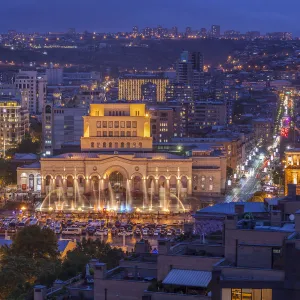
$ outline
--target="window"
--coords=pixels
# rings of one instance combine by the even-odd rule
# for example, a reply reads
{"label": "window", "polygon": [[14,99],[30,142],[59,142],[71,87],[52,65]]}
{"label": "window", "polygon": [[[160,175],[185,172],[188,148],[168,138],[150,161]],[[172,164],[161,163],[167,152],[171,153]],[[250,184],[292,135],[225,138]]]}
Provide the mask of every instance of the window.
{"label": "window", "polygon": [[115,131],[114,134],[115,137],[118,137],[119,135],[119,131]]}
{"label": "window", "polygon": [[133,121],[132,124],[132,128],[137,128],[137,121]]}
{"label": "window", "polygon": [[127,131],[126,134],[127,137],[130,137],[131,136],[131,132],[129,131]]}
{"label": "window", "polygon": [[127,142],[126,147],[129,148],[130,148],[130,144],[131,143]]}
{"label": "window", "polygon": [[109,116],[111,116],[111,111],[109,111]]}
{"label": "window", "polygon": [[109,142],[109,148],[112,148],[112,144],[113,143]]}
{"label": "window", "polygon": [[97,137],[101,137],[101,131],[97,131]]}
{"label": "window", "polygon": [[101,128],[101,121],[97,121],[96,126],[98,127],[96,128]]}
{"label": "window", "polygon": [[103,143],[103,148],[106,148],[106,142]]}
{"label": "window", "polygon": [[133,146],[133,148],[136,148],[136,143],[134,141]]}
{"label": "window", "polygon": [[119,121],[115,121],[114,124],[114,128],[119,128]]}
{"label": "window", "polygon": [[121,137],[125,137],[125,131],[121,131]]}
{"label": "window", "polygon": [[121,148],[124,148],[124,143],[122,141],[121,146]]}
{"label": "window", "polygon": [[209,190],[212,191],[213,189],[213,184],[210,184],[209,186]]}
{"label": "window", "polygon": [[115,142],[115,148],[118,148],[118,142]]}
{"label": "window", "polygon": [[133,137],[136,137],[137,135],[137,131],[133,131],[132,134]]}
{"label": "window", "polygon": [[103,137],[107,137],[107,131],[103,131]]}
{"label": "window", "polygon": [[97,143],[97,148],[100,148],[101,146],[101,144],[99,143]]}
{"label": "window", "polygon": [[120,127],[123,128],[125,128],[125,121],[121,121],[120,123]]}
{"label": "window", "polygon": [[103,127],[103,128],[107,128],[107,121],[103,121],[103,125],[102,123]]}
{"label": "window", "polygon": [[109,137],[112,137],[113,135],[113,131],[109,131]]}
{"label": "window", "polygon": [[91,148],[94,148],[94,142],[91,143]]}
{"label": "window", "polygon": [[111,128],[113,128],[113,121],[109,121],[108,123],[108,127]]}
{"label": "window", "polygon": [[139,142],[139,148],[142,148],[142,142]]}
{"label": "window", "polygon": [[131,128],[131,121],[126,121],[126,128]]}

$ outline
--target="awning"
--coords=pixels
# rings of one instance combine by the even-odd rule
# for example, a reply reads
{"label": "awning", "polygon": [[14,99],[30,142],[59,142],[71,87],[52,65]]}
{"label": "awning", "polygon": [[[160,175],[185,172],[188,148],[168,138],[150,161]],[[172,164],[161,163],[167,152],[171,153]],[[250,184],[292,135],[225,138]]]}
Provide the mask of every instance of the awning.
{"label": "awning", "polygon": [[188,270],[176,269],[172,269],[165,278],[162,283],[165,284],[182,286],[199,287],[207,287],[212,277],[212,273],[208,271]]}

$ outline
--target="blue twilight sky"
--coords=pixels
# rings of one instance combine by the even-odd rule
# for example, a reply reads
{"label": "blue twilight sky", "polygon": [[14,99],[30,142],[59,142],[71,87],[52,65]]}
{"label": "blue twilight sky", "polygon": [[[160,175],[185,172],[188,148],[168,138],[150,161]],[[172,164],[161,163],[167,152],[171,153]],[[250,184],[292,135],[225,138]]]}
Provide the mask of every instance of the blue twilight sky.
{"label": "blue twilight sky", "polygon": [[273,31],[290,31],[296,34],[300,34],[299,22],[300,0],[295,0],[0,0],[0,32],[6,32],[9,28],[27,32],[34,31],[44,32],[49,31],[64,31],[70,27],[74,27],[79,31],[85,30],[101,32],[108,31],[131,30],[132,26],[136,24],[140,27],[161,25],[165,27],[177,26],[182,30],[189,25],[193,28],[209,27],[213,24],[221,24],[221,30],[234,29],[244,32],[250,30],[258,30],[262,32]]}

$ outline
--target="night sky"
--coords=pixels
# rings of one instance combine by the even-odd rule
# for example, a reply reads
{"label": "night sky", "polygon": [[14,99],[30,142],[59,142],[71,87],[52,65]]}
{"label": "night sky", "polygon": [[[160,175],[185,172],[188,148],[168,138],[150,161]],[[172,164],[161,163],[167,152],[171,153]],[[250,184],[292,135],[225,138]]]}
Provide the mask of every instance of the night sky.
{"label": "night sky", "polygon": [[270,31],[290,31],[299,36],[300,31],[298,17],[300,6],[300,0],[170,0],[44,0],[0,0],[0,32],[6,32],[9,28],[27,32],[36,31],[42,32],[51,31],[64,31],[70,27],[75,27],[79,32],[84,30],[101,32],[130,31],[133,25],[137,25],[141,28],[146,26],[153,27],[159,25],[166,27],[178,26],[182,30],[188,26],[199,29],[204,26],[208,28],[213,24],[221,24],[221,30],[234,29],[243,32],[250,30],[259,30],[263,33]]}

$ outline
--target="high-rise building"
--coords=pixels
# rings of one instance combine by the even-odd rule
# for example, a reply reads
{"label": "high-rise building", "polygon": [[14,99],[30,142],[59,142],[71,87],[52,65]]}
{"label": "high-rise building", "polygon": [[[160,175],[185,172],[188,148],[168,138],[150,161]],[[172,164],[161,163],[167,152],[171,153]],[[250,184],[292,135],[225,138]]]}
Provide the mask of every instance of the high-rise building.
{"label": "high-rise building", "polygon": [[187,37],[192,34],[192,28],[190,27],[186,27],[185,34],[186,38]]}
{"label": "high-rise building", "polygon": [[194,93],[194,99],[199,99],[200,93],[202,92],[204,85],[203,61],[203,54],[199,52],[194,52],[192,53],[184,50],[181,54],[180,59],[177,61],[176,68],[177,83],[182,83],[188,86],[192,86]]}
{"label": "high-rise building", "polygon": [[150,125],[150,118],[148,112],[147,114],[145,104],[111,103],[105,104],[90,104],[90,116],[84,116],[84,133],[81,139],[81,150],[84,151],[131,151],[138,152],[152,149],[152,141]]}
{"label": "high-rise building", "polygon": [[5,151],[11,148],[15,148],[22,140],[25,136],[29,129],[29,114],[27,109],[21,106],[20,100],[13,99],[10,95],[1,95],[0,98],[0,149],[1,155],[5,156]]}
{"label": "high-rise building", "polygon": [[173,25],[171,32],[174,37],[177,37],[178,35],[178,27],[174,26]]}
{"label": "high-rise building", "polygon": [[212,37],[220,37],[221,32],[220,29],[220,25],[212,25],[211,29],[211,33]]}
{"label": "high-rise building", "polygon": [[200,31],[200,36],[202,37],[206,37],[207,35],[207,29],[205,28],[201,28]]}
{"label": "high-rise building", "polygon": [[139,31],[138,26],[133,26],[132,33],[134,35],[138,35]]}
{"label": "high-rise building", "polygon": [[43,111],[42,125],[43,129],[43,151],[45,155],[53,155],[54,152],[59,152],[63,146],[67,146],[80,148],[80,139],[82,135],[83,131],[83,117],[86,113],[88,109],[81,107],[55,106],[50,103],[47,103]]}
{"label": "high-rise building", "polygon": [[38,114],[42,113],[43,107],[46,101],[47,75],[40,75],[35,71],[21,71],[16,75],[15,80],[15,84],[16,88],[20,89],[22,97],[21,105],[28,110],[30,114]]}
{"label": "high-rise building", "polygon": [[148,102],[152,103],[156,102],[157,96],[157,88],[156,84],[150,83],[152,82],[147,82],[141,86],[142,99],[144,102]]}
{"label": "high-rise building", "polygon": [[63,69],[61,68],[55,68],[51,67],[53,68],[46,69],[46,73],[48,85],[58,85],[63,83]]}
{"label": "high-rise building", "polygon": [[142,90],[142,86],[147,83],[151,83],[151,84],[156,86],[156,90],[157,102],[164,102],[165,100],[166,87],[169,83],[169,79],[164,77],[163,75],[157,74],[129,74],[119,77],[119,100],[135,101],[139,101],[143,99]]}
{"label": "high-rise building", "polygon": [[193,88],[190,86],[186,85],[182,83],[170,83],[166,88],[166,100],[167,102],[175,100],[181,102],[187,101],[188,102],[192,102],[193,100]]}

